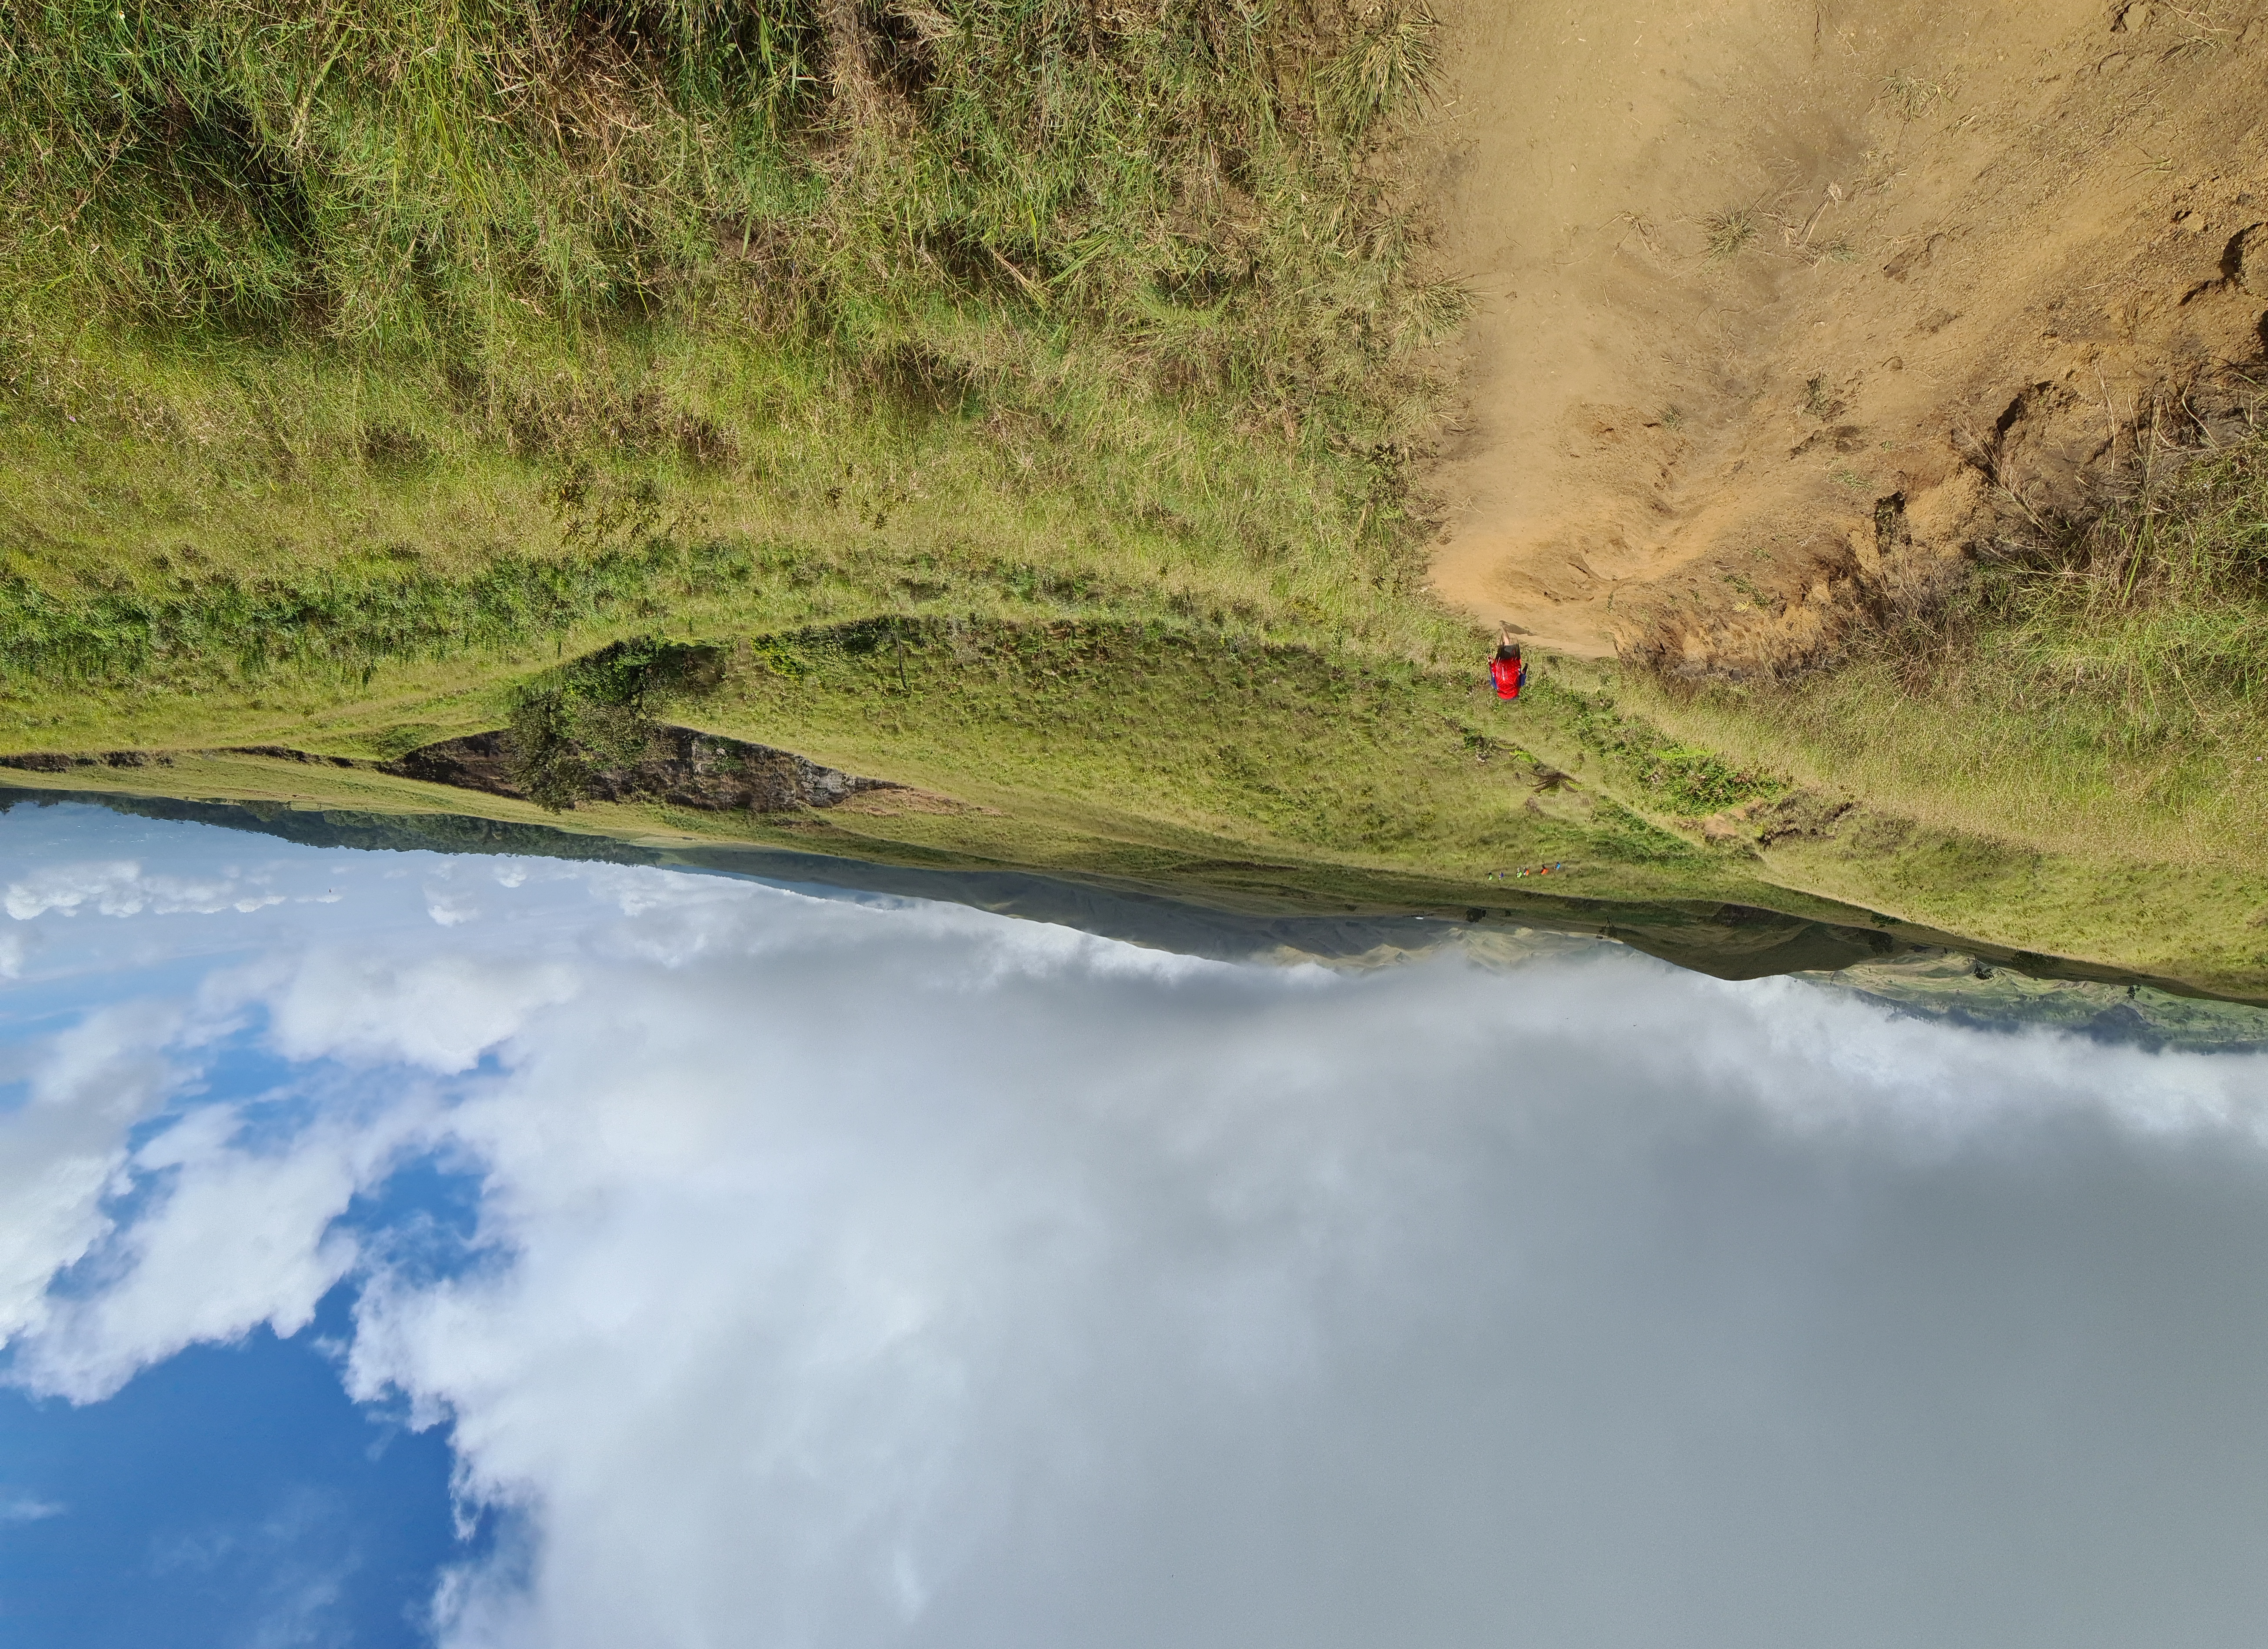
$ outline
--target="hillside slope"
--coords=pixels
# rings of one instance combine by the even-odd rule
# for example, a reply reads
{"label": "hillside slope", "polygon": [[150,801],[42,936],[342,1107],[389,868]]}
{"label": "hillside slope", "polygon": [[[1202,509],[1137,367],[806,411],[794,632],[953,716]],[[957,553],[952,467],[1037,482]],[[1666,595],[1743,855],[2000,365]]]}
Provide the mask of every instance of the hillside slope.
{"label": "hillside slope", "polygon": [[[2062,389],[2022,401],[1984,467],[1924,446],[1918,407],[1960,376],[2021,369],[2007,317],[1939,324],[1895,371],[1864,364],[1868,325],[1960,297],[2031,232],[2080,257],[2043,130],[2115,172],[2117,144],[2241,105],[2222,21],[2128,18],[2143,103],[2093,138],[2059,79],[1993,100],[2080,40],[2078,14],[2027,11],[1993,40],[1922,8],[1693,10],[1616,125],[1587,22],[1615,9],[1476,8],[1439,23],[1416,0],[867,4],[260,6],[0,0],[0,747],[4,780],[406,812],[552,805],[576,828],[812,843],[844,854],[1026,866],[1359,908],[1500,909],[1528,871],[1606,925],[1663,903],[1944,933],[2247,995],[2268,991],[2268,871],[2246,738],[2259,742],[2254,521],[2268,518],[2268,463],[2129,498],[2135,526],[2021,587],[2110,592],[2124,619],[2049,613],[2024,670],[1998,669],[2008,613],[1899,601],[1974,583],[1931,522],[2014,498],[2045,520],[2058,505],[2008,466],[2091,425]],[[1515,706],[1480,685],[1486,631],[1425,584],[1438,483],[1477,472],[1497,469],[1622,521],[1663,516],[1677,541],[1616,663],[1580,589],[1522,615],[1558,644]],[[914,787],[938,805],[714,813],[579,789],[642,732],[593,682],[671,649],[723,660],[703,692],[652,688],[672,725]],[[2203,611],[2159,566],[2216,519],[2216,676],[2178,637],[2043,735],[2042,682],[2077,681],[2058,646]],[[2033,158],[1985,192],[2019,215],[1915,236],[1911,176],[1999,144]],[[378,770],[416,749],[475,734],[549,774],[504,801]],[[1593,406],[1675,409],[1561,456],[1523,441],[1576,405],[1553,360]],[[2204,337],[2250,303],[2242,261],[2133,338]],[[1457,393],[1442,353],[1472,304],[1476,424],[1428,471]],[[1478,247],[1574,271],[1537,321]],[[1514,144],[1523,120],[1578,142],[1572,182]],[[2181,185],[2208,231],[2242,202],[2234,175]],[[1616,192],[1592,164],[1631,184],[1616,252],[1580,215]],[[2201,240],[2187,230],[2132,268],[2173,271]],[[1687,445],[1658,488],[1628,455]],[[2134,401],[2105,450],[2133,462]],[[1915,681],[1913,637],[1951,666]]]}
{"label": "hillside slope", "polygon": [[2099,0],[1738,0],[1734,4],[1583,0],[1566,4],[1468,4],[1452,11],[1450,75],[1438,125],[1445,254],[1478,300],[1469,342],[1471,414],[1442,481],[1458,508],[1432,575],[1446,596],[1576,655],[1650,652],[1678,666],[1769,668],[1818,655],[1884,597],[1918,597],[2007,516],[2067,517],[2153,441],[2189,445],[2242,431],[2263,356],[2268,261],[2242,276],[2239,240],[2268,216],[2268,14],[2250,4],[2103,6]]}

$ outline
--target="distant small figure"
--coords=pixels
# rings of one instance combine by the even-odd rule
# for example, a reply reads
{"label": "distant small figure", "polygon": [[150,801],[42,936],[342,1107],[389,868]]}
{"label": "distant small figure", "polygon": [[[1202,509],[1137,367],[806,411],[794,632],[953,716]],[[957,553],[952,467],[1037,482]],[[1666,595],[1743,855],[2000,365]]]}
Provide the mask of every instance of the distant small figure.
{"label": "distant small figure", "polygon": [[1519,645],[1513,642],[1509,624],[1500,624],[1498,645],[1491,666],[1491,675],[1498,696],[1504,700],[1516,700],[1524,686],[1527,674]]}
{"label": "distant small figure", "polygon": [[1564,872],[1564,860],[1509,871],[1500,870],[1491,872],[1487,879],[1492,881],[1525,878]]}

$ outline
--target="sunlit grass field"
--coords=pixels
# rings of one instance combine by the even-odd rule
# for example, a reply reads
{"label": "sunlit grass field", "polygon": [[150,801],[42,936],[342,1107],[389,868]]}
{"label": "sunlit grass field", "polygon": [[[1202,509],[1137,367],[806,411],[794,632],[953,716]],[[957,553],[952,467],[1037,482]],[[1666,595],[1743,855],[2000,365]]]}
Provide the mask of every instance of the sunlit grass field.
{"label": "sunlit grass field", "polygon": [[1431,24],[1409,8],[960,3],[939,10],[766,4],[335,5],[283,15],[239,1],[115,6],[0,4],[0,651],[18,738],[85,723],[52,692],[61,680],[144,690],[146,710],[104,701],[129,734],[166,720],[165,703],[279,664],[359,673],[397,660],[579,643],[690,600],[750,629],[927,610],[1013,614],[1086,600],[1424,652],[1455,629],[1422,601],[1407,469],[1436,411],[1421,352],[1456,323],[1459,293],[1430,273],[1386,158],[1431,63]]}
{"label": "sunlit grass field", "polygon": [[1690,737],[1745,760],[1852,793],[1922,822],[2098,862],[2112,872],[2168,865],[2255,871],[2268,865],[2268,437],[2255,436],[2231,447],[2188,458],[2094,520],[2052,540],[2026,534],[1985,560],[1950,607],[1867,636],[1838,667],[1779,686],[1683,693],[1634,681],[1632,703]]}

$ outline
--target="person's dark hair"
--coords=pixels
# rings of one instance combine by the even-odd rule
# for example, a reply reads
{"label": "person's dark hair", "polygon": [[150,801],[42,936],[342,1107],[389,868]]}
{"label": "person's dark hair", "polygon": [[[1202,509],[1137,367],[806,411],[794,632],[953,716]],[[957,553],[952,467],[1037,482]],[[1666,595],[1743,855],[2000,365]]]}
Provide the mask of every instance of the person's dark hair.
{"label": "person's dark hair", "polygon": [[1519,660],[1521,657],[1520,646],[1516,644],[1499,644],[1496,651],[1495,657],[1499,659]]}

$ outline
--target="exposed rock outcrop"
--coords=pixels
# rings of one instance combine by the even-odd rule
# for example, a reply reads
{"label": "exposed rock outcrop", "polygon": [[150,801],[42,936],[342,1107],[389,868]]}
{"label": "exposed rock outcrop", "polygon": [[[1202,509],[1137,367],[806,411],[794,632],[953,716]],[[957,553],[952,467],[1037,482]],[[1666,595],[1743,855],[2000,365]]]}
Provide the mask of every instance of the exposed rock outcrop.
{"label": "exposed rock outcrop", "polygon": [[[818,764],[791,752],[671,725],[656,725],[643,759],[628,766],[593,769],[587,799],[606,801],[647,800],[703,811],[783,812],[833,806],[864,792],[906,789],[889,781],[858,777]],[[521,799],[529,798],[518,776],[518,754],[509,731],[498,730],[431,744],[379,765],[379,770],[396,776]]]}

